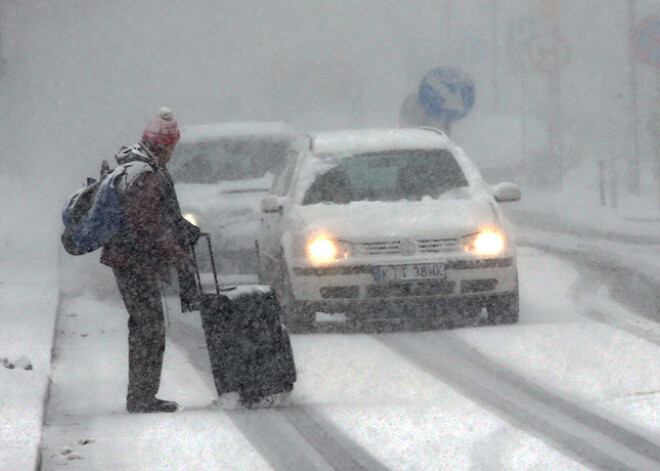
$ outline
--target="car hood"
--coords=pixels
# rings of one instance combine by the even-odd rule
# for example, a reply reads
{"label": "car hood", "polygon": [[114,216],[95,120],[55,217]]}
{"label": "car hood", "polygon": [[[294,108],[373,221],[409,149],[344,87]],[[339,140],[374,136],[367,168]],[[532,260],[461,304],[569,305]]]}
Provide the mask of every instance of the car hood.
{"label": "car hood", "polygon": [[363,242],[394,239],[404,237],[419,239],[428,238],[457,238],[495,225],[496,221],[495,213],[489,199],[485,197],[471,197],[473,198],[438,200],[429,199],[417,202],[356,202],[345,205],[322,204],[309,206],[297,206],[294,218],[302,232],[325,232],[334,237],[353,242]]}
{"label": "car hood", "polygon": [[223,240],[228,249],[253,249],[261,213],[260,202],[267,193],[269,185],[261,180],[242,182],[230,182],[215,184],[191,184],[177,183],[175,187],[183,215],[192,214],[196,218],[198,226],[205,232],[222,235]]}
{"label": "car hood", "polygon": [[189,184],[176,184],[176,192],[183,212],[188,211],[193,211],[210,218],[222,215],[238,215],[248,213],[259,213],[261,200],[268,190],[255,188],[251,189],[242,188],[238,191],[228,191],[217,185]]}

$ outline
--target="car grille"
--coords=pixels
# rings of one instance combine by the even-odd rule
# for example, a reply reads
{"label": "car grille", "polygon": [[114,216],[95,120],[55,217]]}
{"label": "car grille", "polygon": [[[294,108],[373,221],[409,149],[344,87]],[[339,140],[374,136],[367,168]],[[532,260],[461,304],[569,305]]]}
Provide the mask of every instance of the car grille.
{"label": "car grille", "polygon": [[465,280],[461,281],[460,287],[461,293],[475,293],[495,290],[497,285],[497,279],[478,279],[476,280]]}
{"label": "car grille", "polygon": [[427,296],[448,295],[453,294],[455,286],[455,282],[451,281],[435,281],[431,282],[420,282],[380,285],[370,285],[366,287],[366,298],[393,298],[419,296]]}
{"label": "car grille", "polygon": [[417,242],[420,252],[425,253],[433,253],[448,252],[457,250],[459,245],[458,239],[431,239],[427,240],[418,240]]}
{"label": "car grille", "polygon": [[324,287],[320,288],[320,293],[323,299],[330,299],[334,298],[339,299],[350,299],[359,298],[359,286],[340,286],[338,287]]}
{"label": "car grille", "polygon": [[[328,276],[349,275],[374,274],[374,265],[350,265],[346,266],[332,266],[310,267],[294,267],[293,272],[298,276]],[[513,265],[513,258],[507,258],[484,259],[468,260],[450,260],[446,262],[446,268],[453,270],[480,269],[491,268],[508,267]]]}
{"label": "car grille", "polygon": [[[394,241],[387,241],[363,243],[357,246],[357,250],[358,254],[366,256],[393,255],[400,253],[400,245],[401,241],[396,240]],[[458,239],[453,238],[451,239],[424,239],[414,241],[417,248],[418,253],[436,253],[451,252],[458,249]]]}

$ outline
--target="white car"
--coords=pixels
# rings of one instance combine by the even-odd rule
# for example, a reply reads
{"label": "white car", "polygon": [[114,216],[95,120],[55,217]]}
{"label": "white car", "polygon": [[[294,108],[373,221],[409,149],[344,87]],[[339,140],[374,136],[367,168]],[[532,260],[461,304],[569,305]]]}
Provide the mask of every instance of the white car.
{"label": "white car", "polygon": [[[282,170],[289,148],[301,135],[296,129],[283,122],[222,122],[181,127],[181,139],[175,149],[170,167],[183,214],[190,221],[211,234],[216,260],[221,271],[226,273],[255,274],[257,270],[256,241],[259,227],[261,199],[267,194],[275,174]],[[198,254],[201,271],[208,271],[210,267],[206,250],[200,249]]]}
{"label": "white car", "polygon": [[282,173],[274,180],[270,193],[261,203],[262,219],[259,241],[259,275],[262,282],[272,285],[285,309],[287,326],[295,331],[307,330],[320,321],[337,320],[355,327],[416,321],[442,321],[453,317],[480,316],[486,313],[489,323],[514,323],[518,321],[519,306],[516,246],[511,226],[497,202],[520,200],[520,189],[510,182],[489,187],[469,158],[441,131],[430,128],[330,131],[311,135],[308,149],[292,153]]}

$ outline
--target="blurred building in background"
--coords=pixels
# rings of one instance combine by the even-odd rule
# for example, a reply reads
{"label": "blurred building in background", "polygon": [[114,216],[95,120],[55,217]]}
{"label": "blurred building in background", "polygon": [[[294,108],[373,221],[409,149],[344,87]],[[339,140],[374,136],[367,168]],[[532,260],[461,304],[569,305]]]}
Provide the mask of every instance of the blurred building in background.
{"label": "blurred building in background", "polygon": [[[154,109],[168,104],[182,124],[227,121],[284,121],[308,131],[353,126],[398,126],[401,106],[417,90],[424,75],[437,66],[457,67],[474,79],[477,101],[468,115],[452,125],[452,135],[479,163],[494,167],[506,156],[505,167],[524,168],[531,183],[558,189],[563,175],[581,162],[605,160],[620,162],[624,179],[631,169],[640,174],[654,161],[654,141],[647,125],[658,93],[658,70],[637,58],[630,35],[643,19],[659,12],[658,2],[647,0],[514,0],[486,2],[479,0],[418,0],[411,2],[332,0],[285,1],[247,0],[242,2],[129,0],[107,1],[0,1],[0,42],[4,68],[0,83],[1,126],[4,130],[0,158],[24,161],[46,152],[89,171],[96,170],[98,160],[112,155],[121,144],[133,141]],[[504,144],[492,152],[484,149],[487,141]]]}

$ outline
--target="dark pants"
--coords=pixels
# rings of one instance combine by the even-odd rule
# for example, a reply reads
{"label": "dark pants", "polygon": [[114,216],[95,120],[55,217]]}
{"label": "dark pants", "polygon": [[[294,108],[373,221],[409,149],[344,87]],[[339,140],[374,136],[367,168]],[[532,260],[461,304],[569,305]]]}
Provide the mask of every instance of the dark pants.
{"label": "dark pants", "polygon": [[127,400],[138,402],[153,399],[157,393],[159,388],[164,354],[166,333],[160,288],[156,276],[134,271],[113,269],[115,276],[122,297],[129,315],[128,325],[129,369]]}

